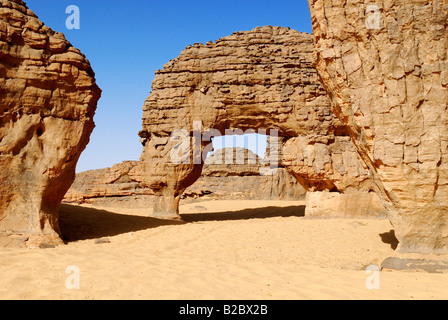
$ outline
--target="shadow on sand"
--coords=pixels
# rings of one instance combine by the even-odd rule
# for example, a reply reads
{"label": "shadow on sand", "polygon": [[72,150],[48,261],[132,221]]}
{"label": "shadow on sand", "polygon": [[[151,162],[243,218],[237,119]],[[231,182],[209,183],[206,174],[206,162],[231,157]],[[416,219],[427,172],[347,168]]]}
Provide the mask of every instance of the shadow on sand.
{"label": "shadow on sand", "polygon": [[305,217],[305,206],[290,206],[288,207],[268,207],[260,208],[248,209],[237,211],[228,212],[208,213],[186,214],[181,215],[183,220],[187,222],[215,221],[231,221],[240,220],[259,219],[263,219],[281,217]]}
{"label": "shadow on sand", "polygon": [[60,228],[65,242],[69,242],[110,237],[126,233],[164,226],[171,225],[181,225],[188,223],[206,221],[228,221],[271,218],[280,217],[303,217],[305,212],[305,206],[277,207],[269,207],[243,210],[231,212],[187,214],[182,215],[183,221],[160,220],[155,218],[116,213],[98,209],[71,205],[66,204],[62,204],[59,211],[60,215]]}
{"label": "shadow on sand", "polygon": [[180,221],[162,220],[149,217],[121,214],[104,210],[65,204],[61,204],[59,211],[60,217],[60,227],[64,242],[69,242],[110,237],[126,233],[169,225],[180,225],[185,223]]}
{"label": "shadow on sand", "polygon": [[398,246],[399,242],[395,235],[395,231],[393,230],[388,231],[390,232],[383,233],[379,235],[381,238],[382,242],[390,245],[393,250],[396,250]]}

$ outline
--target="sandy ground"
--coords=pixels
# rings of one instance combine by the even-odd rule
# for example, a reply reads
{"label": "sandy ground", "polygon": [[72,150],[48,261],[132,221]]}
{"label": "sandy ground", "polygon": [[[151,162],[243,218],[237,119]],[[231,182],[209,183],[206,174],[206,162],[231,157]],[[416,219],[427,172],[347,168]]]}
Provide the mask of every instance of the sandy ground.
{"label": "sandy ground", "polygon": [[[104,210],[97,208],[62,205],[61,211],[61,228],[68,244],[51,249],[0,249],[0,299],[228,299],[235,300],[246,299],[448,299],[448,275],[417,272],[382,272],[378,274],[366,273],[366,266],[380,263],[387,257],[400,255],[393,250],[396,244],[388,220],[358,219],[313,219],[304,217],[304,203],[279,201],[209,201],[195,204],[182,205],[181,212],[186,223],[164,221],[146,217],[147,210],[130,209]],[[368,290],[366,280],[376,278],[380,289]],[[97,238],[107,238],[111,243],[95,244]]]}

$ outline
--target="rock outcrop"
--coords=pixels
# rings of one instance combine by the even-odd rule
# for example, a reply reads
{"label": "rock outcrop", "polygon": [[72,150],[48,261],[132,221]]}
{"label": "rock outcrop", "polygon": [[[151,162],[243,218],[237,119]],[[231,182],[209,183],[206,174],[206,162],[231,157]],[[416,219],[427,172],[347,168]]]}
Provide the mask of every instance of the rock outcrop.
{"label": "rock outcrop", "polygon": [[214,199],[218,198],[258,200],[301,200],[305,199],[306,191],[296,179],[284,168],[279,167],[272,171],[267,155],[263,159],[248,149],[240,148],[226,148],[218,150],[206,159],[201,178],[186,190],[184,194],[187,194],[193,190],[207,190]]}
{"label": "rock outcrop", "polygon": [[228,134],[257,132],[273,136],[278,134],[278,143],[282,150],[276,154],[283,155],[270,163],[273,168],[284,167],[296,177],[308,190],[321,191],[349,192],[353,190],[371,191],[372,187],[367,172],[358,158],[345,127],[333,114],[326,93],[320,83],[313,62],[313,36],[285,28],[269,27],[260,27],[248,32],[239,32],[206,45],[196,44],[183,50],[180,56],[166,64],[162,70],[157,71],[152,87],[152,91],[143,108],[143,128],[139,135],[144,148],[141,159],[144,184],[153,190],[157,197],[154,207],[155,215],[164,218],[178,218],[178,205],[183,192],[199,178],[204,164],[201,155],[211,151],[211,137]]}
{"label": "rock outcrop", "polygon": [[309,0],[315,39],[315,64],[326,90],[330,96],[334,113],[345,125],[357,151],[375,183],[378,193],[386,206],[398,240],[400,251],[447,253],[448,249],[448,122],[447,114],[448,90],[448,6],[446,1],[428,0],[351,1]]}
{"label": "rock outcrop", "polygon": [[108,168],[87,171],[76,174],[76,179],[64,197],[64,202],[71,203],[93,203],[95,199],[108,198],[116,198],[155,195],[152,191],[146,188],[139,182],[138,161],[126,161]]}
{"label": "rock outcrop", "polygon": [[55,32],[44,25],[22,0],[1,0],[0,5],[0,208],[0,234],[25,234],[30,236],[30,241],[61,242],[58,221],[58,206],[75,178],[75,169],[79,156],[88,143],[90,134],[94,127],[93,117],[101,92],[95,83],[94,74],[88,61],[83,54],[66,40],[63,34]]}
{"label": "rock outcrop", "polygon": [[[283,168],[279,168],[273,175],[265,175],[259,174],[270,169],[259,156],[246,149],[240,148],[228,148],[218,150],[206,160],[201,176],[195,184],[186,189],[182,196],[185,200],[202,199],[219,199],[274,200],[303,200],[305,196],[305,190],[292,175]],[[154,192],[141,183],[141,174],[138,170],[140,166],[138,161],[127,161],[109,168],[88,171],[77,174],[75,181],[65,197],[63,202],[70,203],[86,203],[100,206],[147,207],[153,206],[154,198]],[[242,155],[241,160],[238,155]]]}

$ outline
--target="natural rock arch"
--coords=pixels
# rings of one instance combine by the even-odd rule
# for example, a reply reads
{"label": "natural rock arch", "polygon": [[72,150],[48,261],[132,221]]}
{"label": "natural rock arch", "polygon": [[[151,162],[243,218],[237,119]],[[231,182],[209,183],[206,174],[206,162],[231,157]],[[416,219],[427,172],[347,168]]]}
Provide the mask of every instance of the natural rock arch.
{"label": "natural rock arch", "polygon": [[[176,130],[185,130],[188,142],[194,143],[196,134],[202,136],[208,132],[215,134],[225,134],[226,129],[254,130],[263,129],[277,130],[282,146],[278,164],[287,168],[310,191],[335,191],[344,192],[372,190],[372,185],[367,174],[357,156],[344,125],[333,115],[325,92],[319,82],[318,75],[312,64],[313,36],[282,27],[260,27],[248,32],[237,32],[214,43],[196,44],[185,49],[178,58],[171,61],[156,73],[151,93],[144,106],[143,129],[140,134],[144,148],[141,158],[142,181],[158,195],[153,211],[155,216],[166,218],[179,218],[178,211],[179,200],[184,190],[200,177],[204,159],[194,164],[194,146],[186,155],[190,163],[175,164],[171,158],[172,152],[180,143],[171,137]],[[199,136],[198,155],[202,154],[210,144],[210,139],[201,140]]]}

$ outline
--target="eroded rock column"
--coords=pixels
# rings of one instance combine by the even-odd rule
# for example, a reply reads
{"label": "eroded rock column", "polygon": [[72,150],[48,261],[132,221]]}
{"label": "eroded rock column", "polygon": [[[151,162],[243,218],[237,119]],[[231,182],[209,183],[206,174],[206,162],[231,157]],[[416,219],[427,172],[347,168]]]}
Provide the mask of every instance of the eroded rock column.
{"label": "eroded rock column", "polygon": [[[140,164],[141,170],[144,174],[142,182],[154,191],[155,199],[152,216],[164,219],[169,219],[180,220],[179,211],[179,203],[182,193],[200,177],[202,172],[203,162],[201,159],[194,161],[194,139],[189,137],[191,131],[186,131],[187,136],[177,135],[161,137],[154,133],[150,136],[143,138],[143,142],[145,146],[142,156],[143,161]],[[184,144],[179,145],[181,137],[184,139]],[[200,149],[202,150],[201,144],[199,144]]]}
{"label": "eroded rock column", "polygon": [[42,23],[30,9],[20,0],[9,1],[5,0],[0,3],[0,234],[24,234],[31,237],[30,241],[53,243],[61,243],[58,219],[58,206],[75,178],[75,167],[81,153],[88,143],[90,134],[94,127],[93,117],[101,92],[95,83],[94,74],[88,61],[80,51],[72,47],[63,34],[54,32]]}
{"label": "eroded rock column", "polygon": [[346,126],[358,152],[378,188],[379,194],[388,209],[390,219],[395,228],[400,251],[446,253],[448,249],[448,152],[447,88],[448,82],[448,32],[448,9],[446,1],[428,0],[354,1],[309,0],[316,46],[315,52],[316,66],[325,88],[331,99],[334,113]]}

